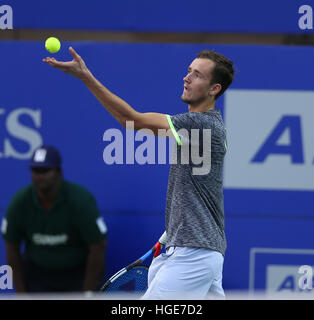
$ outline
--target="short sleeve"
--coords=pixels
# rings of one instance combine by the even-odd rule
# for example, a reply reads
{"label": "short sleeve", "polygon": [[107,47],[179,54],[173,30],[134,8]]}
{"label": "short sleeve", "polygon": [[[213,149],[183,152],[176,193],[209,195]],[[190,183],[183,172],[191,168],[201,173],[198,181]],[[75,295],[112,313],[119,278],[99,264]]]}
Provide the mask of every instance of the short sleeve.
{"label": "short sleeve", "polygon": [[77,212],[75,212],[74,219],[74,223],[82,238],[85,243],[89,245],[95,243],[99,242],[105,239],[107,234],[107,227],[105,222],[98,209],[96,201],[94,197],[90,194],[86,193],[81,199],[81,202],[77,208]]}
{"label": "short sleeve", "polygon": [[3,238],[9,242],[16,243],[16,244],[20,243],[23,239],[23,232],[21,227],[22,223],[21,219],[22,219],[21,215],[22,211],[21,200],[16,195],[11,201],[6,211],[6,213],[1,222],[1,231]]}
{"label": "short sleeve", "polygon": [[189,130],[193,128],[199,128],[199,124],[197,120],[198,114],[193,112],[189,112],[189,113],[176,114],[176,115],[169,116],[174,127],[177,131],[183,128]]}
{"label": "short sleeve", "polygon": [[173,115],[172,116],[168,115],[167,116],[168,123],[172,132],[172,133],[176,140],[178,145],[180,146],[186,142],[189,143],[191,131],[193,129],[202,129],[202,120],[200,114],[201,113],[193,112],[188,112],[190,113],[185,113],[181,114]]}

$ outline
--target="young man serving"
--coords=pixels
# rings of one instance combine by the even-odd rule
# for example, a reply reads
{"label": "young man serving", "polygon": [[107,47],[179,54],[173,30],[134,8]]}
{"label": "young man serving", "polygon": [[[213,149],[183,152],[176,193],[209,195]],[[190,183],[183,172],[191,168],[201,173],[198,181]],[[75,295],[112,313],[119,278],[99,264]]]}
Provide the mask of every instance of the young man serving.
{"label": "young man serving", "polygon": [[[151,129],[156,136],[162,131],[167,130],[171,131],[178,144],[176,151],[178,162],[171,164],[168,185],[166,208],[166,253],[161,254],[153,260],[149,270],[148,289],[142,299],[174,299],[181,298],[202,299],[206,297],[209,292],[223,296],[222,279],[223,260],[226,248],[224,225],[223,189],[223,162],[226,151],[226,132],[220,112],[215,109],[215,103],[217,98],[222,95],[232,82],[234,74],[233,63],[221,54],[208,50],[201,51],[188,67],[187,74],[184,78],[184,87],[181,99],[188,104],[188,112],[171,116],[165,114],[149,112],[145,113],[138,112],[123,100],[111,92],[96,79],[80,57],[71,46],[69,50],[73,58],[73,61],[63,62],[48,57],[42,61],[81,80],[100,102],[121,125],[126,127],[127,121],[133,121],[135,130],[144,129]],[[192,149],[194,141],[190,139],[193,128],[201,131],[210,130],[210,141],[200,141],[206,137],[201,135],[196,143],[200,153],[210,155],[210,169],[202,174],[197,174],[193,171],[194,165],[191,161],[182,163],[180,156],[181,150],[187,143]],[[188,133],[188,137],[181,137],[179,132],[183,129]]]}

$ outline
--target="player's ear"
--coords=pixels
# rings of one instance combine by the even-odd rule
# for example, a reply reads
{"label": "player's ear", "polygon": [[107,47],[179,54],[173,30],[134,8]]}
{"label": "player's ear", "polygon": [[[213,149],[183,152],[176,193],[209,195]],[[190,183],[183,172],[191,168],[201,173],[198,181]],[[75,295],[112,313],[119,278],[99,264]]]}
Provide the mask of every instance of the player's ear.
{"label": "player's ear", "polygon": [[220,92],[222,88],[221,84],[217,83],[213,85],[212,85],[210,89],[209,90],[209,95],[211,96],[215,96]]}

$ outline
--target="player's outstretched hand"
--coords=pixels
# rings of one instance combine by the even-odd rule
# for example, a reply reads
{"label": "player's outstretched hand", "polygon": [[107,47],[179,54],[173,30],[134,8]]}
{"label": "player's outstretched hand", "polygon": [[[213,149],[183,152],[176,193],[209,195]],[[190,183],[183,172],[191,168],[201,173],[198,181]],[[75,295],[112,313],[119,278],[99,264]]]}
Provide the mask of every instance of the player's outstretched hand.
{"label": "player's outstretched hand", "polygon": [[67,73],[81,80],[83,80],[87,78],[90,73],[83,60],[72,47],[69,47],[69,51],[73,58],[73,59],[74,60],[65,62],[59,61],[58,61],[54,58],[48,57],[42,60],[51,66],[59,69],[66,73]]}

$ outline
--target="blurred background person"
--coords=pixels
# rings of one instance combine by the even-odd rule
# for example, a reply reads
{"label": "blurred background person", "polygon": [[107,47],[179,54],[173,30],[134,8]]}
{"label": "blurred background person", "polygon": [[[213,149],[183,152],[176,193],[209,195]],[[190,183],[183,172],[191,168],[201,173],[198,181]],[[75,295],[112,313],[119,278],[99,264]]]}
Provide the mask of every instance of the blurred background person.
{"label": "blurred background person", "polygon": [[5,242],[7,262],[13,269],[13,279],[16,292],[73,292],[98,290],[104,278],[104,270],[107,227],[100,214],[94,196],[82,186],[63,179],[61,164],[61,157],[59,151],[54,146],[43,146],[35,150],[30,164],[32,183],[18,191],[12,198],[2,222],[2,232]]}

